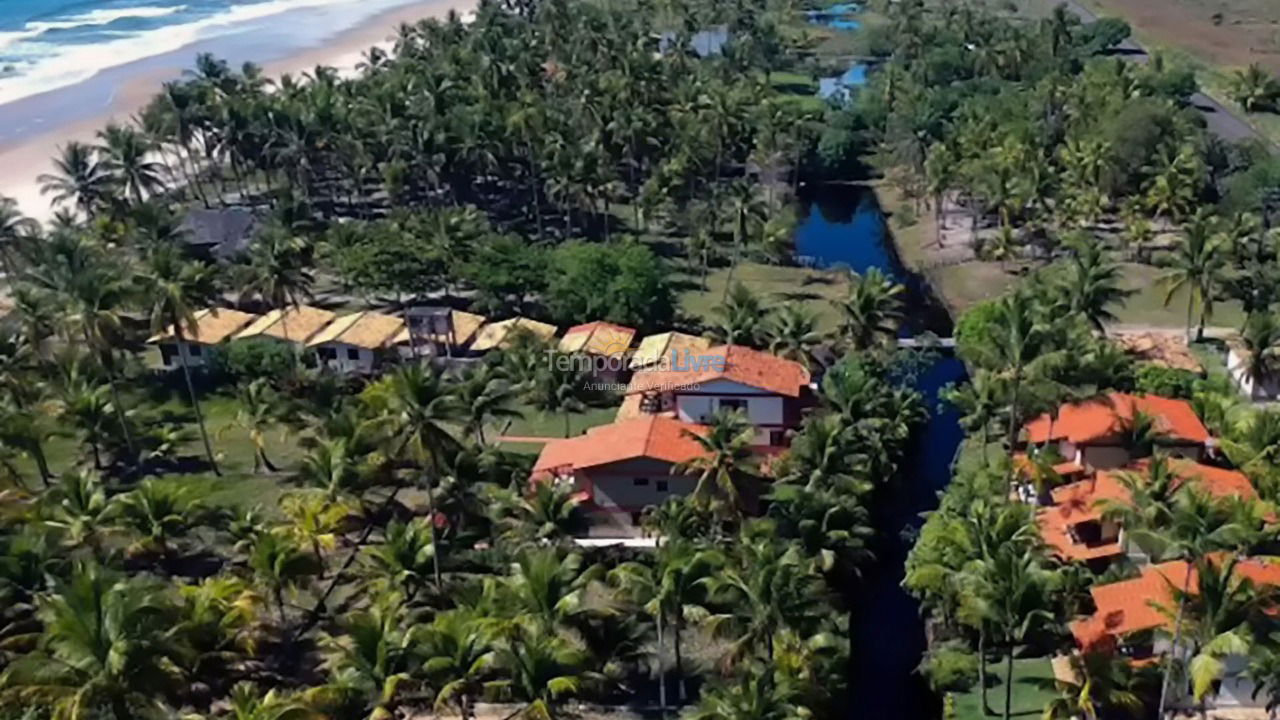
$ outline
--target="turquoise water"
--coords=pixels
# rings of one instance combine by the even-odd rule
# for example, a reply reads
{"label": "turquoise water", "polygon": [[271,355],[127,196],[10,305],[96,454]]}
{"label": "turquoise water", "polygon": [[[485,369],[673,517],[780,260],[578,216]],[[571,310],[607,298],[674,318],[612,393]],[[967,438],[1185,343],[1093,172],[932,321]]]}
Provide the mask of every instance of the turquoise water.
{"label": "turquoise water", "polygon": [[[280,58],[301,48],[312,47],[379,12],[405,4],[412,0],[19,0],[0,0],[0,105],[80,84],[109,69],[142,62],[198,44],[219,41],[240,56],[237,60],[265,61]],[[289,13],[289,22],[280,22]]]}

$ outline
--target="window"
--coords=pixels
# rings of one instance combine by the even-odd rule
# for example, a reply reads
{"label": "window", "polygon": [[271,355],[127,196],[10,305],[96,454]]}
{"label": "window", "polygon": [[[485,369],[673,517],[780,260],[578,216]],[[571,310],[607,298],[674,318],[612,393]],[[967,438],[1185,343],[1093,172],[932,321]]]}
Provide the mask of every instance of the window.
{"label": "window", "polygon": [[202,347],[198,345],[188,344],[188,353],[192,358],[197,358],[202,356]]}
{"label": "window", "polygon": [[358,361],[360,358],[360,353],[358,348],[347,348],[347,360]]}
{"label": "window", "polygon": [[640,526],[642,519],[642,513],[638,512],[631,512],[630,515],[631,522],[633,525]]}
{"label": "window", "polygon": [[786,445],[786,430],[769,430],[769,444],[776,447],[780,447]]}
{"label": "window", "polygon": [[748,406],[747,400],[743,399],[737,399],[719,398],[718,405],[720,409],[728,411],[740,411],[746,413]]}
{"label": "window", "polygon": [[669,491],[668,485],[668,481],[664,480],[660,480],[655,483],[656,490],[661,493],[665,493]]}
{"label": "window", "polygon": [[640,487],[649,485],[649,478],[633,478],[633,486]]}
{"label": "window", "polygon": [[318,354],[321,359],[327,361],[336,360],[336,350],[331,347],[322,347],[318,349]]}
{"label": "window", "polygon": [[167,366],[173,364],[173,359],[177,354],[177,346],[171,343],[164,343],[159,346],[163,364]]}

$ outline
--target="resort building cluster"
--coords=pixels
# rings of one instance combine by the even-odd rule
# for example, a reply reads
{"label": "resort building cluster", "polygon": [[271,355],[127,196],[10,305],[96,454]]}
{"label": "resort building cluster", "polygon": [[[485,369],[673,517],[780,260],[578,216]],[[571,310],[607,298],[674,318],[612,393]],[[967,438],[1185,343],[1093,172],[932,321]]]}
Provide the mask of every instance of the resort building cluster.
{"label": "resort building cluster", "polygon": [[[764,459],[785,449],[791,432],[800,427],[803,409],[812,401],[812,378],[804,365],[741,345],[713,345],[709,339],[671,331],[637,339],[637,330],[601,321],[571,327],[557,340],[558,327],[521,317],[492,322],[480,315],[442,308],[413,308],[400,317],[369,311],[341,315],[304,304],[260,316],[224,308],[198,311],[194,331],[180,336],[172,327],[150,338],[165,369],[204,366],[216,346],[229,341],[264,337],[312,354],[318,364],[340,372],[365,375],[403,357],[475,358],[510,345],[521,332],[555,344],[559,352],[586,359],[591,381],[613,386],[621,400],[614,422],[590,429],[583,435],[546,442],[534,466],[532,481],[571,483],[583,496],[592,519],[589,536],[620,538],[639,536],[641,511],[671,497],[691,494],[696,479],[685,471],[685,465],[705,453],[697,439],[714,413],[724,410],[740,411],[754,427],[753,451]],[[750,510],[759,499],[748,494],[743,500]]]}
{"label": "resort building cluster", "polygon": [[[1082,563],[1098,574],[1125,560],[1137,571],[1137,577],[1094,585],[1090,591],[1094,607],[1090,614],[1066,620],[1080,652],[1120,653],[1136,663],[1148,662],[1173,650],[1170,642],[1181,589],[1194,596],[1198,589],[1195,565],[1186,559],[1155,563],[1126,534],[1120,510],[1132,506],[1134,489],[1156,481],[1165,483],[1170,493],[1186,486],[1210,498],[1257,499],[1258,493],[1246,475],[1227,466],[1204,424],[1186,400],[1114,392],[1080,402],[1066,404],[1025,424],[1022,435],[1026,453],[1015,456],[1017,498],[1036,506],[1036,522],[1045,545],[1064,563]],[[1234,557],[1218,553],[1206,559],[1217,568],[1230,561],[1234,582],[1245,578],[1256,586],[1280,586],[1280,559],[1268,557]],[[1227,672],[1216,701],[1218,707],[1257,705],[1253,684],[1243,675],[1248,659],[1243,656],[1227,661]],[[1068,663],[1058,663],[1055,672],[1070,672]]]}

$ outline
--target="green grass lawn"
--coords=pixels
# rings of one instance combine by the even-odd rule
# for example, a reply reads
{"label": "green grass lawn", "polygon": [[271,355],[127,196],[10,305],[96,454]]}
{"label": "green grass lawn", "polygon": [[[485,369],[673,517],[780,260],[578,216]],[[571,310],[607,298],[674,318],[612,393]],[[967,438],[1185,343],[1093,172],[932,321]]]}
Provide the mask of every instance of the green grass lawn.
{"label": "green grass lawn", "polygon": [[[1049,658],[1015,659],[1012,699],[1010,706],[1014,717],[1040,718],[1046,703],[1057,695],[1052,689],[1047,690],[1040,687],[1039,682],[1054,680]],[[988,702],[997,717],[1003,714],[1005,698],[1004,676],[1005,666],[1002,662],[988,664]],[[980,690],[976,687],[969,692],[956,695],[956,719],[961,720],[981,720],[986,717],[982,712]]]}
{"label": "green grass lawn", "polygon": [[[757,294],[766,299],[766,306],[774,306],[780,302],[792,301],[799,302],[816,315],[820,331],[833,331],[838,321],[837,314],[830,301],[843,296],[847,293],[847,280],[838,272],[821,271],[798,267],[770,265],[743,261],[733,274],[733,281],[742,283]],[[728,268],[717,268],[708,275],[706,291],[697,286],[697,277],[692,278],[692,288],[685,291],[679,297],[680,309],[691,318],[703,323],[710,323],[712,319],[711,311],[722,302],[730,273]]]}
{"label": "green grass lawn", "polygon": [[[565,419],[563,414],[547,414],[526,406],[519,408],[524,413],[524,417],[513,421],[502,433],[507,436],[561,438],[565,436]],[[570,436],[576,436],[591,428],[612,422],[617,412],[616,404],[608,407],[596,408],[588,408],[584,413],[570,413]]]}

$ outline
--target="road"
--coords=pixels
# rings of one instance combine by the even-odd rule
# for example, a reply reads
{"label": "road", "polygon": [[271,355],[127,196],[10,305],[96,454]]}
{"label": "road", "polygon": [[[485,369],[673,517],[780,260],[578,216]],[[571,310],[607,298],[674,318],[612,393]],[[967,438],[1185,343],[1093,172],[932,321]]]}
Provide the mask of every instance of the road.
{"label": "road", "polygon": [[[1190,97],[1191,104],[1203,115],[1208,130],[1225,141],[1234,142],[1253,139],[1258,140],[1271,147],[1273,152],[1280,151],[1254,128],[1217,101],[1201,92],[1197,92]],[[1144,63],[1149,60],[1149,54],[1142,46],[1130,38],[1116,47],[1115,53],[1135,62]],[[1091,23],[1099,19],[1095,13],[1082,5],[1076,0],[1065,0],[1066,7],[1085,23]]]}

